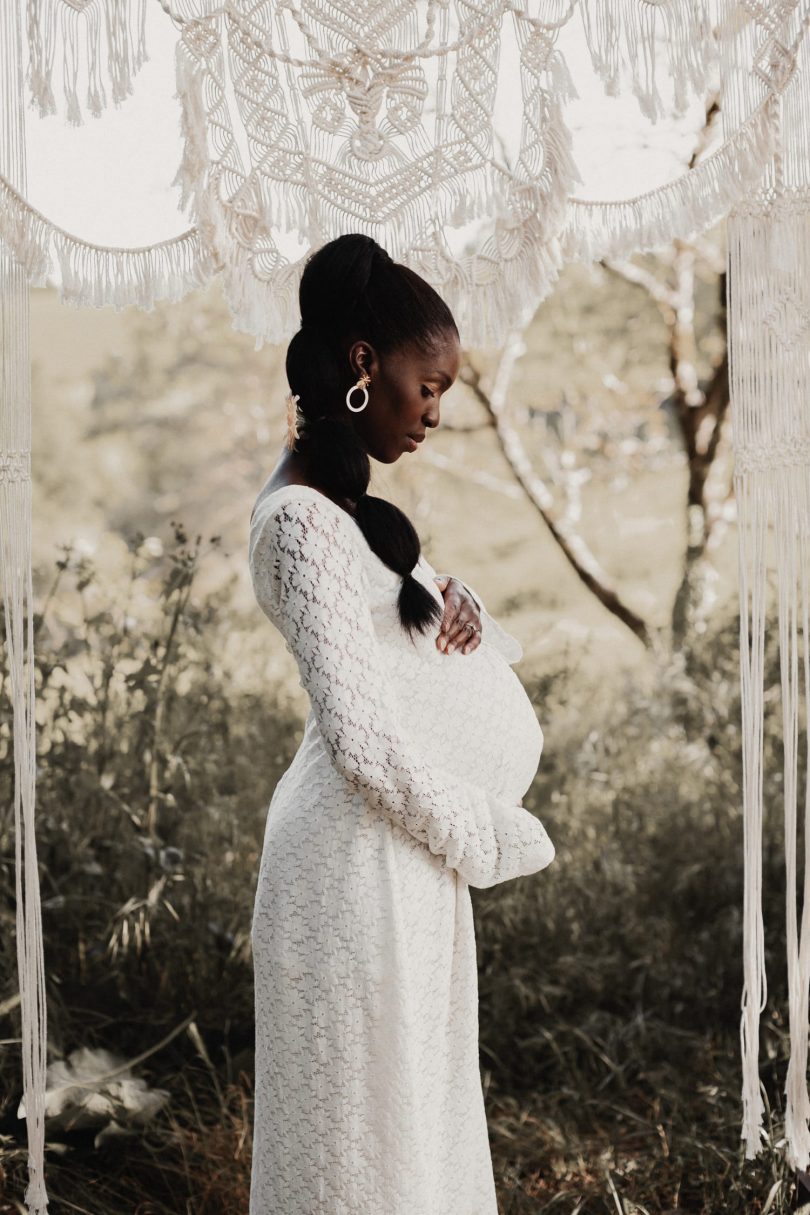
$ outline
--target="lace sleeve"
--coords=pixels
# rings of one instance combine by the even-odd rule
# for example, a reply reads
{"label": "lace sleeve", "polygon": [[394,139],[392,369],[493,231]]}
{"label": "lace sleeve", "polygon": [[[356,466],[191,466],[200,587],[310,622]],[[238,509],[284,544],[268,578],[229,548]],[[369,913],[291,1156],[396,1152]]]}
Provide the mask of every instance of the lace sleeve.
{"label": "lace sleeve", "polygon": [[555,849],[541,821],[522,806],[498,802],[477,785],[456,780],[426,763],[415,747],[401,736],[385,697],[386,677],[364,584],[363,558],[352,530],[356,525],[335,506],[300,499],[285,501],[255,519],[251,529],[249,568],[258,605],[281,632],[298,665],[302,685],[311,701],[317,723],[334,765],[353,789],[361,793],[367,804],[397,823],[473,886],[486,887],[543,869],[554,859]]}

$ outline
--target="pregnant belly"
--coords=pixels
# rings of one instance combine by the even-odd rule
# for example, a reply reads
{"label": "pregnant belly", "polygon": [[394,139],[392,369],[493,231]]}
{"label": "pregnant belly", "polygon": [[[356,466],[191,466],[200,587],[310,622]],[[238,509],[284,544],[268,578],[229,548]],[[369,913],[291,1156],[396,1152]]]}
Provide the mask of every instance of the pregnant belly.
{"label": "pregnant belly", "polygon": [[481,645],[471,654],[441,654],[409,658],[398,648],[390,656],[402,721],[427,758],[459,778],[482,786],[494,796],[517,803],[530,787],[539,765],[543,744],[543,734],[533,706],[518,676],[503,656],[489,646]]}

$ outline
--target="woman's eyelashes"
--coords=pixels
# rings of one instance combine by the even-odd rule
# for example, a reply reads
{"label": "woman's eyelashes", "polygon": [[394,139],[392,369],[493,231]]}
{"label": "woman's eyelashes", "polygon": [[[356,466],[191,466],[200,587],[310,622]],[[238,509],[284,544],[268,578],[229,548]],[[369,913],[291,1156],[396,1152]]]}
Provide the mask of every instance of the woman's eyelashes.
{"label": "woman's eyelashes", "polygon": [[428,389],[426,385],[422,385],[422,392],[423,398],[426,394],[429,397],[434,397],[436,394]]}

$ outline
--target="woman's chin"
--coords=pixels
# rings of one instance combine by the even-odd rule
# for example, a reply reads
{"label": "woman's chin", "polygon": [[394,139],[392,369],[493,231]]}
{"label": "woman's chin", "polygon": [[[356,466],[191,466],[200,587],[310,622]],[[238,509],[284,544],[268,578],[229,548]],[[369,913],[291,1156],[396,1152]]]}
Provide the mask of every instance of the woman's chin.
{"label": "woman's chin", "polygon": [[401,438],[392,438],[385,446],[381,444],[373,448],[369,447],[369,455],[380,463],[387,464],[392,464],[399,460],[403,455],[410,454],[416,450],[418,446],[405,435]]}

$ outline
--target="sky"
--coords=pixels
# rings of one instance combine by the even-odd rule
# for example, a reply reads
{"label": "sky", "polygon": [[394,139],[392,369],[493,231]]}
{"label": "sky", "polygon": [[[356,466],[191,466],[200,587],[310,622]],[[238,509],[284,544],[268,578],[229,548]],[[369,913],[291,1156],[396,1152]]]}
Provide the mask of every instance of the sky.
{"label": "sky", "polygon": [[[58,53],[54,74],[57,113],[42,119],[30,104],[26,110],[28,200],[52,222],[84,240],[106,245],[137,246],[165,240],[186,230],[191,222],[179,208],[179,189],[171,185],[181,157],[180,103],[175,94],[174,59],[175,29],[158,0],[147,0],[146,42],[149,58],[134,79],[134,93],[118,108],[110,103],[98,120],[88,114],[81,128],[66,124],[64,99],[59,90],[61,69]],[[683,171],[704,114],[700,98],[681,119],[648,123],[633,97],[608,98],[593,71],[579,24],[575,19],[564,29],[558,42],[576,84],[579,100],[568,103],[567,116],[573,139],[573,155],[584,183],[576,189],[579,197],[603,199],[625,198],[666,182]],[[501,91],[498,106],[510,122],[510,134],[518,130],[508,93]]]}

